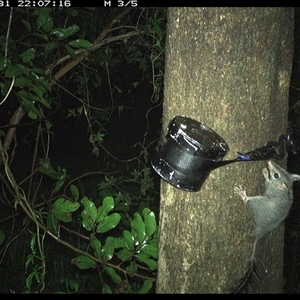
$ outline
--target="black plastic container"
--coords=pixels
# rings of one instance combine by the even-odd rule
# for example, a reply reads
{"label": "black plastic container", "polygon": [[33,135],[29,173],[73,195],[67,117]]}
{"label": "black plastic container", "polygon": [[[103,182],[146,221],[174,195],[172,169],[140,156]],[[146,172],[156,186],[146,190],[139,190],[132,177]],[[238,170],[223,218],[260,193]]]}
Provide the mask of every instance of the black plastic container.
{"label": "black plastic container", "polygon": [[167,135],[162,137],[158,144],[157,151],[151,162],[153,168],[162,178],[174,186],[187,191],[199,191],[202,185],[213,169],[217,167],[216,162],[220,162],[229,150],[227,143],[215,132],[206,126],[199,122],[190,118],[182,116],[176,116],[169,122]]}

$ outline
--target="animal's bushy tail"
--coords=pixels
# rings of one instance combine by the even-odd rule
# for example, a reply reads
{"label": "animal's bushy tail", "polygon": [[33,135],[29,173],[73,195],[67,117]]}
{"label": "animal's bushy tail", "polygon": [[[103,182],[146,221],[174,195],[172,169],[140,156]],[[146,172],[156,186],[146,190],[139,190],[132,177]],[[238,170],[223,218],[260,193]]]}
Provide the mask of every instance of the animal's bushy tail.
{"label": "animal's bushy tail", "polygon": [[232,293],[235,294],[247,294],[251,292],[251,290],[255,288],[257,284],[260,280],[260,278],[257,267],[254,257],[253,255],[249,261],[249,262],[246,274],[238,281],[233,289]]}

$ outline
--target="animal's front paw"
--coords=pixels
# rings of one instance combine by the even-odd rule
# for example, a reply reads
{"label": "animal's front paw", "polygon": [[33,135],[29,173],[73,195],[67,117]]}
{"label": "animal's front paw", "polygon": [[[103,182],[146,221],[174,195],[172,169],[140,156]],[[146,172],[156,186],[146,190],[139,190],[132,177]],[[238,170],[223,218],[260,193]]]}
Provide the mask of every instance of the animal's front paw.
{"label": "animal's front paw", "polygon": [[240,186],[238,187],[234,187],[234,192],[238,194],[242,199],[245,203],[247,203],[249,199],[248,198],[246,194],[246,190],[244,189]]}

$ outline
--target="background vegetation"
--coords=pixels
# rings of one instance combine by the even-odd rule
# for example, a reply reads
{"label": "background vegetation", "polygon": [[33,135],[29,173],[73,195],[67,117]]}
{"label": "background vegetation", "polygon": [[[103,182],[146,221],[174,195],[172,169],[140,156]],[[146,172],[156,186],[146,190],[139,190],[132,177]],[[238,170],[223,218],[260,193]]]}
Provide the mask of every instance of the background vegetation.
{"label": "background vegetation", "polygon": [[0,66],[1,80],[1,139],[0,150],[1,172],[1,277],[0,292],[7,293],[144,293],[153,291],[157,264],[157,216],[159,192],[157,181],[153,179],[149,159],[159,133],[159,119],[162,96],[164,54],[165,8],[110,9],[104,8],[42,8],[1,10],[2,21]]}

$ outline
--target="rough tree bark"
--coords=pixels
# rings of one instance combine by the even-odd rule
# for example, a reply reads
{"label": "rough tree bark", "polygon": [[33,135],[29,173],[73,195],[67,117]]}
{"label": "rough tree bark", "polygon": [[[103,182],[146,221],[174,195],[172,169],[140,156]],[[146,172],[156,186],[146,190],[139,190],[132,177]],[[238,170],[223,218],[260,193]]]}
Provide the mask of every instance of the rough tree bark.
{"label": "rough tree bark", "polygon": [[[169,122],[175,115],[185,115],[201,122],[214,130],[222,136],[231,148],[225,159],[236,158],[236,152],[246,152],[266,144],[267,141],[276,141],[280,135],[287,131],[288,93],[293,51],[293,8],[169,8],[166,48],[165,91],[163,122],[164,135]],[[266,162],[244,162],[231,164],[212,171],[199,192],[185,192],[161,181],[159,267],[157,286],[157,293],[221,293],[228,292],[245,272],[248,261],[252,253],[254,220],[251,211],[234,193],[234,186],[241,185],[247,189],[248,195],[261,194],[264,182],[261,171]],[[273,293],[281,292],[283,284],[283,226],[269,234],[258,244],[257,257],[260,270],[263,277],[259,286],[252,292]]]}

